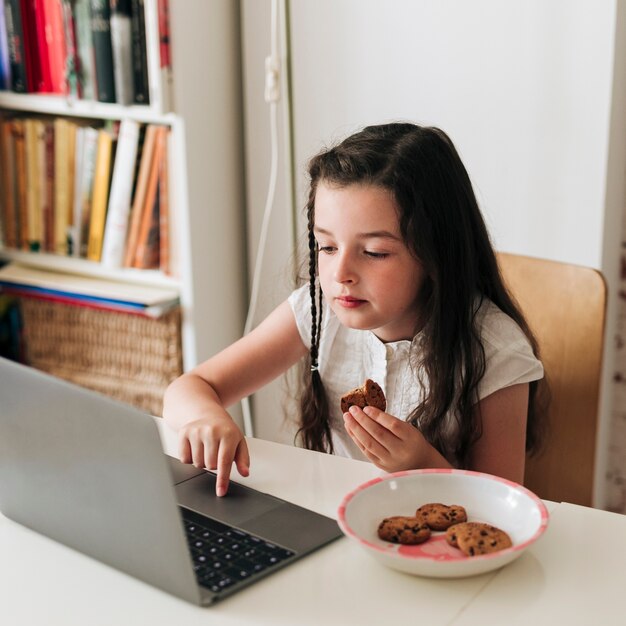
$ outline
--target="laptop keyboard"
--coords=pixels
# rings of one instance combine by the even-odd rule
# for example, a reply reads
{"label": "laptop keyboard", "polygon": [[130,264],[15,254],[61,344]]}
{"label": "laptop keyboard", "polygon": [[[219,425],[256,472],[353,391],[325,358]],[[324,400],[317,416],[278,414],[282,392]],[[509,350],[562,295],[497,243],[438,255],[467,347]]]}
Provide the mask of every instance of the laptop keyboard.
{"label": "laptop keyboard", "polygon": [[214,592],[224,591],[237,583],[276,566],[296,553],[266,541],[258,537],[222,523],[197,514],[183,507],[180,507],[197,580],[199,584]]}

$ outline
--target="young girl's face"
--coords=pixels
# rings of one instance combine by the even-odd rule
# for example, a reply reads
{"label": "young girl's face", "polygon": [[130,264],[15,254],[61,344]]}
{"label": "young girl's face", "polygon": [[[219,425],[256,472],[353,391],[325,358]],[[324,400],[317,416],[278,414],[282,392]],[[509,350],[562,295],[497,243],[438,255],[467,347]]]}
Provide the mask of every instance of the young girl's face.
{"label": "young girl's face", "polygon": [[405,245],[400,232],[397,206],[391,192],[383,188],[369,185],[353,185],[338,187],[320,181],[316,191],[314,232],[319,248],[318,260],[320,284],[325,297],[342,324],[351,328],[373,331],[382,341],[388,342],[413,338],[417,330],[419,295],[426,276],[422,265]]}

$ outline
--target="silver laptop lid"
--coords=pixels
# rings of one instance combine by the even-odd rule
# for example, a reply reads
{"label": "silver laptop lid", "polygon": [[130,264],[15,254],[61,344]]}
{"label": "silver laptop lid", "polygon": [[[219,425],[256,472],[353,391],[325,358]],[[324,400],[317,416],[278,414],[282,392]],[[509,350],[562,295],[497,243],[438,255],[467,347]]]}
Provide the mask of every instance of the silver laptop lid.
{"label": "silver laptop lid", "polygon": [[0,510],[8,517],[36,531],[168,592],[197,604],[201,602],[182,525],[166,458],[163,454],[158,431],[152,417],[132,408],[5,359],[0,359]]}

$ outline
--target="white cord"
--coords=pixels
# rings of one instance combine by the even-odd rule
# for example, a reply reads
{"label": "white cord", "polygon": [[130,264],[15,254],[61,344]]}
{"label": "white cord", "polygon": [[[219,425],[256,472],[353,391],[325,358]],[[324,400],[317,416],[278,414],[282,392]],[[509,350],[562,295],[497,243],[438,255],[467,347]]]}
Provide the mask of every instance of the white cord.
{"label": "white cord", "polygon": [[[268,189],[256,257],[252,282],[250,301],[244,328],[244,336],[252,330],[258,299],[259,286],[271,215],[274,203],[278,170],[278,109],[277,102],[280,97],[280,69],[278,33],[278,0],[272,0],[271,11],[271,56],[266,58],[265,69],[266,73],[265,90],[265,99],[270,105],[270,126],[271,160]],[[245,397],[242,401],[242,406],[245,436],[254,437],[254,426],[252,417],[249,397]]]}

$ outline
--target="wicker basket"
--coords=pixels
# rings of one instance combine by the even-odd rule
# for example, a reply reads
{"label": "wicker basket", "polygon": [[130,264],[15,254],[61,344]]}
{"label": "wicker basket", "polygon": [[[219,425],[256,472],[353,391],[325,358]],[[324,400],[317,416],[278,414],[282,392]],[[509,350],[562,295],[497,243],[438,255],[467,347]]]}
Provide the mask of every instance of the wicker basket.
{"label": "wicker basket", "polygon": [[156,319],[138,315],[92,308],[25,297],[19,297],[23,321],[23,335],[27,361],[30,365],[64,379],[126,402],[155,415],[162,415],[162,396],[168,384],[182,373],[181,316],[179,308],[173,309]]}

